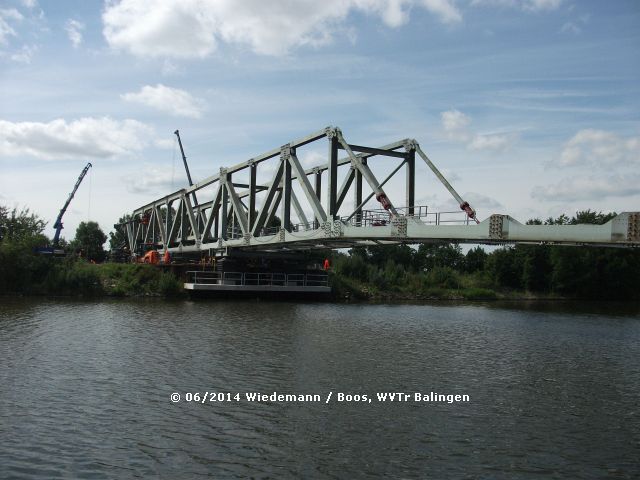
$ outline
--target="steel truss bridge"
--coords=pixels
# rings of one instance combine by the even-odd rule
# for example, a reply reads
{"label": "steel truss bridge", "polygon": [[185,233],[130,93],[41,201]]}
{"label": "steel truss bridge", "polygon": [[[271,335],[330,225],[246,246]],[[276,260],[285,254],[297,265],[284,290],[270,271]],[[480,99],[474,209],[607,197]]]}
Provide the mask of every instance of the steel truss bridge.
{"label": "steel truss bridge", "polygon": [[[640,247],[640,212],[624,212],[603,225],[525,225],[505,214],[494,214],[479,223],[471,206],[460,196],[413,139],[405,139],[376,148],[348,143],[339,128],[329,127],[231,167],[221,168],[219,172],[191,186],[172,193],[134,210],[130,221],[115,226],[125,235],[130,251],[140,253],[150,248],[173,253],[223,255],[235,250],[305,250],[313,248],[341,248],[359,245],[398,243],[452,242],[489,244],[532,243]],[[416,204],[416,190],[423,180],[415,177],[417,159],[424,161],[430,170],[460,205],[460,211],[438,213]],[[308,145],[316,145],[321,141],[328,142],[327,157],[311,168],[303,168],[297,152]],[[404,192],[399,196],[386,195],[385,187],[391,179],[404,174]],[[279,226],[273,222],[277,215],[280,220]],[[385,158],[373,163],[374,156]],[[257,181],[266,176],[268,181]],[[345,202],[349,195],[354,200]]]}

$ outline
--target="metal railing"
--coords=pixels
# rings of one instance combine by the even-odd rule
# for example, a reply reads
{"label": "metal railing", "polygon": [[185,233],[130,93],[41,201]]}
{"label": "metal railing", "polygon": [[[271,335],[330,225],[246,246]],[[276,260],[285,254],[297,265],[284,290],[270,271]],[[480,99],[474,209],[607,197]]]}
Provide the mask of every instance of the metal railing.
{"label": "metal railing", "polygon": [[[428,206],[414,206],[412,214],[409,207],[401,207],[396,209],[399,215],[416,219],[420,219],[424,224],[433,225],[455,224],[466,225],[470,225],[470,217],[463,211],[456,211],[434,212],[429,211]],[[359,214],[354,215],[351,218],[345,217],[341,218],[351,226],[362,227],[373,227],[390,225],[393,219],[388,210],[381,209],[375,210],[364,210]]]}
{"label": "metal railing", "polygon": [[[413,211],[408,207],[400,207],[395,209],[401,217],[402,216],[421,220],[425,225],[445,225],[449,224],[466,225],[470,224],[471,220],[465,211],[445,211],[441,212],[429,211],[429,206],[419,205],[413,207]],[[359,227],[377,227],[390,225],[393,219],[389,211],[382,209],[376,209],[374,210],[362,210],[362,212],[349,217],[342,217],[341,220],[349,225]],[[307,224],[300,223],[291,225],[290,232],[300,232],[309,230],[313,230],[320,227],[313,220]],[[238,225],[228,227],[227,234],[229,239],[238,239],[242,237],[242,233]],[[280,231],[281,227],[263,227],[257,236],[275,235]]]}
{"label": "metal railing", "polygon": [[[290,231],[294,233],[297,232],[301,232],[313,230],[315,229],[315,225],[313,221],[306,224],[303,223],[291,224]],[[270,226],[268,227],[264,227],[260,229],[256,236],[269,236],[278,234],[282,228],[279,226]],[[227,239],[238,239],[243,237],[242,232],[239,226],[231,226],[227,228]]]}
{"label": "metal railing", "polygon": [[188,271],[187,274],[188,283],[211,285],[261,286],[322,287],[326,287],[329,285],[328,278],[328,274],[317,273],[313,274],[307,273],[292,273],[288,274],[284,273],[260,272],[224,272],[202,271]]}

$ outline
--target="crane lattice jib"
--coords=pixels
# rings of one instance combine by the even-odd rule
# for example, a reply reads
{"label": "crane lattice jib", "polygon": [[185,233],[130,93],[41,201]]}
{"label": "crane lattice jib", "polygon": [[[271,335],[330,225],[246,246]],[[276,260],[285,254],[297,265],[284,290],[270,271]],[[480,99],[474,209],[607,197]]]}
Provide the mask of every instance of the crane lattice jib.
{"label": "crane lattice jib", "polygon": [[88,171],[92,167],[92,163],[88,163],[83,169],[78,178],[73,189],[59,213],[54,224],[55,234],[54,233],[53,244],[54,246],[58,246],[60,236],[63,226],[62,219],[66,211],[76,192]]}
{"label": "crane lattice jib", "polygon": [[[329,127],[227,168],[220,168],[219,172],[188,187],[169,194],[134,210],[131,221],[115,226],[125,235],[131,253],[154,247],[160,251],[225,254],[229,249],[256,250],[339,248],[370,244],[446,242],[494,244],[517,243],[538,243],[627,247],[640,247],[640,212],[623,212],[604,225],[524,225],[507,215],[496,213],[480,222],[474,209],[461,197],[414,140],[404,139],[377,148],[348,143],[339,128]],[[418,202],[417,198],[426,196],[425,179],[418,177],[417,159],[422,159],[428,168],[420,171],[433,174],[453,197],[460,210],[456,212],[438,212]],[[316,147],[321,142],[328,142],[327,157],[316,162],[315,166],[304,168],[298,154],[303,147]],[[317,149],[306,159],[318,157]]]}

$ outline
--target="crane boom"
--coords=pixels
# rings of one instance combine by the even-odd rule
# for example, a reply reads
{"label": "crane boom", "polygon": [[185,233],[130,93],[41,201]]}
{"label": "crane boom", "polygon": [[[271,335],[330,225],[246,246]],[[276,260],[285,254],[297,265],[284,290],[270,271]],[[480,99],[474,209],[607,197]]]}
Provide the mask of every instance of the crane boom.
{"label": "crane boom", "polygon": [[[184,151],[179,132],[177,129],[174,133],[177,137],[186,173],[190,188],[193,184],[189,169],[187,162],[186,156]],[[195,192],[192,192],[192,197],[194,202],[194,206],[197,206],[198,202]]]}
{"label": "crane boom", "polygon": [[62,219],[66,211],[76,192],[88,171],[92,166],[92,165],[89,161],[80,174],[71,193],[60,211],[58,216],[54,224],[55,234],[53,240],[53,245],[56,246],[58,245],[61,232],[63,228]]}

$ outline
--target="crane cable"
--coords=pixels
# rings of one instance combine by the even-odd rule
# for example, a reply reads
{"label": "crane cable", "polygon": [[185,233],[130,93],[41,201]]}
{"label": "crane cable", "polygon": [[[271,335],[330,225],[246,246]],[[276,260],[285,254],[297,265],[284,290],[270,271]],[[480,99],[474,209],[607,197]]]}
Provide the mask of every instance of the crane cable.
{"label": "crane cable", "polygon": [[171,182],[171,190],[173,193],[174,189],[175,166],[176,151],[177,141],[175,137],[173,142],[172,161]]}
{"label": "crane cable", "polygon": [[90,169],[88,173],[89,175],[89,188],[88,197],[89,195],[88,201],[87,222],[89,222],[91,217],[91,206],[92,186],[92,174]]}

